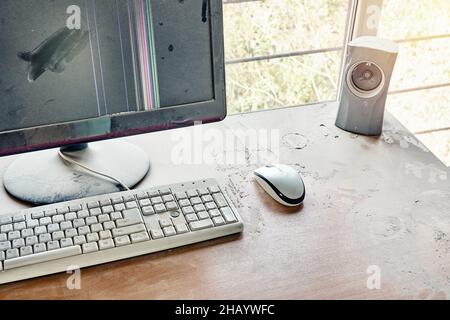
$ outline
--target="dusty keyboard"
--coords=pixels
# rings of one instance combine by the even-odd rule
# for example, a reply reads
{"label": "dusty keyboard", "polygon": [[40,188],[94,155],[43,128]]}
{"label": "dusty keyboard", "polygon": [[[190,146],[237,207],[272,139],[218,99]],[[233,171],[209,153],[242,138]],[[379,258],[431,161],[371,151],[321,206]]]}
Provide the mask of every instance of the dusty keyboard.
{"label": "dusty keyboard", "polygon": [[152,188],[147,190],[135,190],[111,194],[29,209],[11,214],[0,215],[0,284],[66,271],[75,267],[81,268],[173,248],[241,232],[243,228],[242,220],[215,180],[211,179]]}

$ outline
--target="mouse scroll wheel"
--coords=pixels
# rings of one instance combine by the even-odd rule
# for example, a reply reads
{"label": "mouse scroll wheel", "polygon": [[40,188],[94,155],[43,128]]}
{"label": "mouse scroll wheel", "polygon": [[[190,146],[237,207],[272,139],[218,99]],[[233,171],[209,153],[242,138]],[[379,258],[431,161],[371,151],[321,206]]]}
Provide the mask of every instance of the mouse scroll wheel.
{"label": "mouse scroll wheel", "polygon": [[269,168],[273,168],[275,166],[271,165],[267,165],[264,167]]}

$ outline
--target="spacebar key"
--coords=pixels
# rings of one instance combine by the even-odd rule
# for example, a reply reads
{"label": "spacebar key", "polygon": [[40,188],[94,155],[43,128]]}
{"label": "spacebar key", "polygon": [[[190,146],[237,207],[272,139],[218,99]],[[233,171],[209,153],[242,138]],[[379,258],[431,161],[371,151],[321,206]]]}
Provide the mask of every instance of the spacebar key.
{"label": "spacebar key", "polygon": [[20,267],[36,264],[53,260],[60,259],[72,256],[79,255],[82,253],[81,246],[72,246],[70,247],[64,248],[30,255],[12,259],[4,261],[4,269],[7,270]]}

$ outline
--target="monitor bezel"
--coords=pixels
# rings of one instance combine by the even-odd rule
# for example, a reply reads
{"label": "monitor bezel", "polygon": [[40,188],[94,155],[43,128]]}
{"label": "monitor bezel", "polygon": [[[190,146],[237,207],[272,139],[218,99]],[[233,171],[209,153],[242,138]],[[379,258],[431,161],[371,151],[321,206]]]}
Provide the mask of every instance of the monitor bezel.
{"label": "monitor bezel", "polygon": [[222,0],[208,0],[209,4],[212,62],[214,100],[210,100],[162,108],[157,110],[128,113],[54,124],[8,131],[0,133],[0,156],[3,156],[66,146],[75,144],[86,143],[160,131],[191,126],[198,123],[202,124],[222,121],[227,116],[225,78],[224,45],[223,18]]}

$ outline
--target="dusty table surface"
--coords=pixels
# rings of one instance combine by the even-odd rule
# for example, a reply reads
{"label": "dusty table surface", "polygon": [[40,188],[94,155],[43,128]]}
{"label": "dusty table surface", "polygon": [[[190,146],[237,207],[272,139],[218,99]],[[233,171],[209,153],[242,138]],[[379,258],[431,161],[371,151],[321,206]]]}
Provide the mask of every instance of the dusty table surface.
{"label": "dusty table surface", "polygon": [[[450,296],[450,193],[449,170],[390,115],[386,115],[383,137],[375,138],[364,137],[342,131],[334,126],[336,104],[327,104],[233,116],[222,123],[139,136],[125,139],[145,148],[151,158],[152,171],[138,188],[211,177],[218,179],[244,219],[245,229],[242,235],[228,237],[172,250],[83,269],[80,290],[68,290],[66,284],[69,274],[59,274],[0,286],[0,299],[275,299],[409,298],[424,299],[442,299]],[[278,154],[280,162],[292,165],[304,176],[307,194],[303,207],[295,209],[284,208],[266,195],[253,180],[252,171]],[[237,143],[212,150],[194,148],[199,128],[205,132],[221,132],[236,138]],[[193,140],[193,155],[199,152],[210,157],[207,165],[196,159],[178,159],[173,147],[180,143],[180,136]],[[279,136],[279,142],[253,148],[244,145],[243,136],[251,130],[274,137]],[[16,202],[2,189],[0,193],[1,213],[26,208],[25,204]],[[237,150],[241,152],[243,163],[223,160]],[[0,175],[15,157],[0,159]],[[380,289],[369,289],[367,283],[376,284],[378,278]]]}

